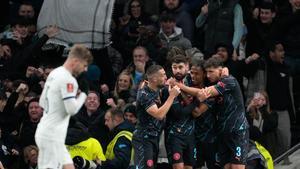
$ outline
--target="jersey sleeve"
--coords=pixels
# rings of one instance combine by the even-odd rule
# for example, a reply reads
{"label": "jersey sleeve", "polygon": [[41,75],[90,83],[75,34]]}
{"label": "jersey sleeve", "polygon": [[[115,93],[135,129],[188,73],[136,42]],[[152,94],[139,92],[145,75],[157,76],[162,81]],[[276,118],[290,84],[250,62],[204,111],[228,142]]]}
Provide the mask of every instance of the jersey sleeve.
{"label": "jersey sleeve", "polygon": [[227,78],[223,78],[215,85],[214,86],[220,95],[224,95],[224,93],[225,93],[232,90],[237,85],[233,77],[225,77]]}
{"label": "jersey sleeve", "polygon": [[144,91],[143,91],[140,96],[140,97],[137,98],[141,101],[140,102],[141,106],[146,110],[152,106],[152,105],[156,104],[155,99],[151,94],[147,93]]}
{"label": "jersey sleeve", "polygon": [[78,85],[76,80],[74,79],[76,78],[69,78],[71,79],[66,79],[62,80],[62,83],[60,85],[60,90],[62,95],[62,99],[65,100],[71,99],[72,98],[76,98],[77,91],[78,89]]}

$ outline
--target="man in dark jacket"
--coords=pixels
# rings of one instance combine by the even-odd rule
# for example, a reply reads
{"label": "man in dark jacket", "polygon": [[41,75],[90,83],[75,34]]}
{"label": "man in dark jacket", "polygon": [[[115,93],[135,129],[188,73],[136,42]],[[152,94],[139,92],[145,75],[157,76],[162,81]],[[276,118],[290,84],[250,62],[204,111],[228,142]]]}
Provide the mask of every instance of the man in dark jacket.
{"label": "man in dark jacket", "polygon": [[[292,98],[290,93],[290,89],[289,78],[290,78],[289,71],[287,66],[284,62],[284,51],[285,53],[284,46],[279,42],[275,42],[270,45],[269,59],[267,58],[266,70],[267,80],[266,89],[269,96],[270,108],[278,113],[278,124],[279,138],[282,144],[279,148],[282,153],[286,151],[290,148],[291,140],[291,132],[290,128],[291,122],[295,120],[295,116],[293,112]],[[289,161],[284,161],[287,162]]]}
{"label": "man in dark jacket", "polygon": [[104,124],[104,115],[105,113],[100,107],[101,104],[99,95],[98,93],[94,91],[90,91],[87,97],[84,108],[75,116],[79,122],[80,122],[88,129],[92,136],[93,137],[97,139],[101,144],[103,146],[104,152],[108,141],[108,134],[109,130],[108,129]]}
{"label": "man in dark jacket", "polygon": [[127,168],[130,164],[131,158],[133,154],[132,153],[132,142],[131,144],[132,137],[132,133],[134,129],[134,126],[123,118],[123,111],[116,109],[110,109],[106,112],[105,117],[105,124],[110,130],[109,144],[108,144],[105,155],[107,160],[102,163],[101,168],[102,169],[123,169]]}

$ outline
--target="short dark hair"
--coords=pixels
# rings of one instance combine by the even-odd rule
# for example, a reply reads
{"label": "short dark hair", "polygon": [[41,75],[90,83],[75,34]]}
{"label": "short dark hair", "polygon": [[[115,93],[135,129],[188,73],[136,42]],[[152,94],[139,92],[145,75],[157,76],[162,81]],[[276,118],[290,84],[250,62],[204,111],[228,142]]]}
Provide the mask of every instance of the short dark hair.
{"label": "short dark hair", "polygon": [[193,66],[198,67],[202,69],[204,69],[204,65],[205,61],[203,60],[197,59],[195,59],[191,61],[191,68]]}
{"label": "short dark hair", "polygon": [[272,51],[273,53],[276,49],[276,47],[278,44],[282,44],[283,43],[277,40],[273,40],[275,41],[270,41],[268,44],[268,51],[271,52]]}
{"label": "short dark hair", "polygon": [[38,97],[34,97],[36,98],[32,98],[31,101],[30,99],[27,105],[27,109],[28,109],[31,103],[35,102],[39,103],[39,98]]}
{"label": "short dark hair", "polygon": [[160,20],[158,21],[163,22],[176,22],[175,16],[173,14],[165,12],[163,12],[160,17]]}
{"label": "short dark hair", "polygon": [[146,77],[148,78],[153,75],[155,74],[162,69],[163,69],[163,67],[159,65],[152,65],[147,69],[146,73]]}
{"label": "short dark hair", "polygon": [[232,44],[227,44],[223,42],[220,42],[216,44],[215,47],[215,52],[217,52],[218,48],[222,48],[221,47],[226,49],[228,54],[228,56],[230,59],[233,53],[234,49],[234,48]]}
{"label": "short dark hair", "polygon": [[211,68],[217,68],[221,66],[222,68],[223,66],[223,62],[221,58],[213,57],[209,58],[209,59],[205,61],[204,66],[205,69],[213,67]]}
{"label": "short dark hair", "polygon": [[184,55],[180,54],[175,55],[171,60],[171,63],[178,63],[176,64],[181,63],[188,63],[189,62],[188,58]]}
{"label": "short dark hair", "polygon": [[31,24],[32,24],[30,20],[22,16],[18,16],[12,19],[10,25],[12,26],[10,27],[15,27],[16,25],[20,25],[27,26]]}
{"label": "short dark hair", "polygon": [[115,117],[119,117],[123,118],[123,111],[121,109],[117,108],[112,108],[108,110],[111,114],[112,119],[113,118]]}
{"label": "short dark hair", "polygon": [[268,9],[272,11],[272,12],[276,12],[275,9],[275,5],[271,2],[262,2],[260,6],[259,5],[260,9]]}
{"label": "short dark hair", "polygon": [[130,104],[126,106],[124,110],[124,113],[128,112],[132,113],[135,117],[137,117],[136,110],[136,106],[132,104]]}

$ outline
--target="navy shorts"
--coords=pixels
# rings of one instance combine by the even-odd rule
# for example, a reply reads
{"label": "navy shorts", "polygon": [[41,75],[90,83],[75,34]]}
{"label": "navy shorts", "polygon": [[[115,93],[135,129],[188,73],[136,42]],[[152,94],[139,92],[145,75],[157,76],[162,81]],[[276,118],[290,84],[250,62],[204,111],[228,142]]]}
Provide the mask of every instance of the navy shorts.
{"label": "navy shorts", "polygon": [[196,153],[195,138],[193,135],[189,136],[182,136],[168,135],[168,136],[166,139],[166,150],[168,155],[168,159],[170,164],[183,163],[188,166],[194,166],[196,159]]}
{"label": "navy shorts", "polygon": [[246,165],[248,149],[249,139],[249,131],[247,130],[238,130],[240,131],[236,131],[229,133],[223,133],[219,135],[218,142],[218,147],[216,159],[217,163],[221,166],[223,166],[228,163],[235,164],[241,164]]}
{"label": "navy shorts", "polygon": [[146,135],[140,135],[134,134],[133,136],[132,143],[134,150],[134,166],[138,169],[152,169],[156,168],[157,158],[158,158],[159,146],[159,137],[150,136]]}

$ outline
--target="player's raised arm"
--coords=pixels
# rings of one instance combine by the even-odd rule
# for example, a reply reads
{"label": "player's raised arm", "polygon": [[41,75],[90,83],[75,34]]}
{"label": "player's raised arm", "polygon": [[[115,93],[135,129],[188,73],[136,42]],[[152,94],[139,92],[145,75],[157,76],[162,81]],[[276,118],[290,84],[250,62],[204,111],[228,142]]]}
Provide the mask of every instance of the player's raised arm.
{"label": "player's raised arm", "polygon": [[169,92],[169,96],[165,103],[160,107],[158,109],[158,107],[155,103],[146,110],[149,114],[158,119],[161,120],[164,118],[172,105],[174,100],[178,95],[180,92],[180,90],[178,86],[174,86],[172,89],[170,86]]}

